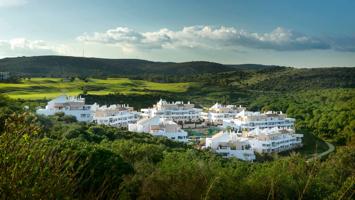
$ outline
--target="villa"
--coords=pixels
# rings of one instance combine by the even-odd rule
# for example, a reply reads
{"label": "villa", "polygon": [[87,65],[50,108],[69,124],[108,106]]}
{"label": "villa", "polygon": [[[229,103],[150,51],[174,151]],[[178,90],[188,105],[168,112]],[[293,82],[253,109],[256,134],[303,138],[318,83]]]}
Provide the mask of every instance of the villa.
{"label": "villa", "polygon": [[248,141],[251,146],[253,150],[259,153],[271,153],[276,152],[276,153],[293,149],[300,147],[302,147],[302,142],[303,134],[296,134],[293,129],[286,129],[274,127],[270,129],[262,129],[256,128],[250,131],[242,133],[241,138]]}
{"label": "villa", "polygon": [[155,117],[143,119],[139,120],[137,123],[128,125],[128,130],[134,132],[143,132],[152,134],[154,136],[163,136],[169,138],[169,139],[181,142],[187,142],[187,132],[186,132],[179,127],[176,123],[169,119],[158,117],[160,116],[155,116]]}
{"label": "villa", "polygon": [[115,105],[105,106],[100,106],[97,104],[89,105],[85,104],[85,99],[80,97],[74,97],[70,96],[62,95],[48,102],[45,108],[37,109],[36,113],[42,115],[49,116],[58,113],[62,112],[67,115],[75,116],[78,121],[87,122],[94,122],[98,124],[103,124],[118,127],[127,127],[129,123],[136,123],[140,116],[140,113],[133,110],[133,107],[129,107],[128,105]]}
{"label": "villa", "polygon": [[235,118],[237,114],[246,109],[245,107],[233,105],[224,105],[217,103],[210,107],[207,112],[202,112],[201,115],[204,120],[210,123],[217,125],[221,125],[223,124],[223,120],[226,120]]}
{"label": "villa", "polygon": [[205,147],[208,148],[213,149],[211,150],[225,157],[234,157],[243,160],[248,161],[252,161],[256,159],[254,152],[251,147],[247,139],[236,136],[238,135],[234,132],[228,131],[221,131],[215,135],[210,138],[206,138],[206,142]]}
{"label": "villa", "polygon": [[223,120],[223,127],[225,128],[229,127],[238,130],[245,130],[249,131],[254,129],[258,127],[258,128],[262,129],[267,128],[275,128],[273,127],[288,129],[293,129],[294,127],[295,119],[293,118],[288,118],[286,114],[284,114],[281,112],[275,112],[271,111],[263,113],[257,112],[252,112],[243,110],[239,113],[238,113],[234,119],[229,119]]}
{"label": "villa", "polygon": [[109,107],[105,105],[100,107],[99,105],[95,104],[92,106],[93,114],[93,121],[98,124],[103,124],[118,127],[128,127],[128,124],[132,123],[136,123],[139,118],[139,113],[135,111],[134,111],[133,107],[129,107],[129,105],[118,105],[120,104],[114,105],[110,105]]}
{"label": "villa", "polygon": [[63,112],[66,115],[70,115],[75,116],[78,121],[90,122],[93,118],[92,114],[91,105],[86,105],[85,103],[85,99],[80,97],[74,97],[63,95],[62,95],[48,102],[45,108],[43,110],[42,108],[37,110],[36,113],[42,115],[48,116],[53,115],[57,113]]}
{"label": "villa", "polygon": [[193,122],[197,122],[201,120],[200,115],[202,109],[195,108],[194,105],[189,102],[185,103],[181,101],[172,102],[168,102],[164,100],[161,99],[158,103],[151,108],[141,109],[142,115],[143,117],[147,118],[151,118],[157,116],[158,116],[162,118],[169,119],[177,123]]}

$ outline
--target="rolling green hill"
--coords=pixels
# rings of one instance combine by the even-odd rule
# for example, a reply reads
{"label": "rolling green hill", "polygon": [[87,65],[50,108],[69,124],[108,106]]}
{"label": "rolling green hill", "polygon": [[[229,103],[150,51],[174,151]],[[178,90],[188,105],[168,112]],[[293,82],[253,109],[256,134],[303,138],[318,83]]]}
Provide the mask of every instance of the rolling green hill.
{"label": "rolling green hill", "polygon": [[158,62],[136,59],[113,59],[95,58],[81,57],[59,56],[34,56],[32,57],[17,57],[0,59],[0,71],[8,71],[17,75],[32,77],[54,77],[85,76],[107,77],[128,76],[137,76],[144,77],[149,75],[160,76],[192,76],[200,74],[228,72],[233,71],[244,71],[248,72],[261,71],[276,68],[285,68],[278,66],[271,65],[249,64],[227,65],[218,63],[202,61],[180,62],[182,63],[170,62]]}
{"label": "rolling green hill", "polygon": [[54,77],[77,76],[115,76],[144,74],[187,75],[202,73],[215,73],[235,70],[235,67],[209,62],[200,61],[179,63],[167,62],[157,62],[135,59],[112,59],[90,58],[77,57],[59,56],[40,56],[36,57],[28,57],[6,58],[0,60],[0,71],[8,71],[17,74],[35,77],[41,76]]}

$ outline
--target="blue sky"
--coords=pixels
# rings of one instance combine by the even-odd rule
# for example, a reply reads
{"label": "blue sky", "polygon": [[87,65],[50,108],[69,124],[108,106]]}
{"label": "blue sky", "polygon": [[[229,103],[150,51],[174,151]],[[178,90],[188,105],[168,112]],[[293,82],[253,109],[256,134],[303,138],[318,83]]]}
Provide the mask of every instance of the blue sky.
{"label": "blue sky", "polygon": [[355,66],[355,1],[349,0],[307,0],[290,1],[278,0],[262,1],[250,0],[246,1],[230,0],[189,0],[114,0],[74,0],[0,0],[0,57],[26,56],[55,54],[64,55],[115,58],[135,58],[164,61],[178,61],[205,60],[226,63],[253,63],[270,64],[305,67]]}

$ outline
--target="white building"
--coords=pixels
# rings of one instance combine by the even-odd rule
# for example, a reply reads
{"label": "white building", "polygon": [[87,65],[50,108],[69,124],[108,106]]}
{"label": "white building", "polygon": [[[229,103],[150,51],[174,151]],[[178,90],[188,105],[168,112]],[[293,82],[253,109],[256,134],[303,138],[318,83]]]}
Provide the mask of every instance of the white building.
{"label": "white building", "polygon": [[238,113],[234,119],[229,119],[223,120],[223,126],[224,128],[229,127],[239,130],[248,130],[246,131],[252,130],[258,127],[259,128],[261,129],[266,128],[275,128],[273,127],[288,129],[293,129],[294,127],[295,119],[293,118],[288,118],[286,114],[284,114],[281,112],[275,112],[271,111],[263,113],[258,112],[240,111],[242,112]]}
{"label": "white building", "polygon": [[302,147],[302,142],[303,134],[296,134],[293,129],[286,129],[274,127],[270,129],[262,129],[256,128],[248,132],[243,132],[240,137],[244,139],[249,141],[249,143],[254,151],[261,153],[271,153],[276,152],[276,153],[293,149],[300,147]]}
{"label": "white building", "polygon": [[92,106],[93,114],[93,121],[98,124],[103,124],[118,127],[128,127],[129,122],[130,123],[136,123],[139,118],[139,113],[135,111],[134,111],[133,107],[129,107],[128,105],[112,105],[108,107],[105,105],[100,107],[99,105],[95,104]]}
{"label": "white building", "polygon": [[40,109],[36,110],[37,114],[46,115],[46,116],[53,115],[57,113],[62,112],[66,115],[70,115],[75,116],[78,121],[83,121],[88,122],[92,121],[93,117],[92,116],[91,105],[86,105],[85,103],[85,99],[80,97],[73,97],[64,95],[56,98],[48,102],[45,108],[46,109]]}
{"label": "white building", "polygon": [[172,120],[178,123],[179,122],[185,123],[186,122],[197,122],[201,120],[200,115],[202,109],[194,108],[194,104],[191,104],[189,101],[187,104],[181,101],[172,102],[168,102],[164,100],[160,100],[157,104],[152,107],[154,108],[141,109],[143,117],[150,118],[157,116],[163,118]]}
{"label": "white building", "polygon": [[6,80],[10,78],[10,73],[8,72],[0,72],[0,80]]}
{"label": "white building", "polygon": [[250,144],[249,144],[247,139],[236,136],[238,135],[234,132],[226,131],[221,131],[215,135],[210,138],[206,138],[206,143],[205,147],[210,148],[215,152],[225,157],[235,157],[242,160],[250,161],[255,160],[255,156],[254,152],[251,148]]}
{"label": "white building", "polygon": [[233,105],[224,105],[217,103],[215,104],[206,111],[208,112],[202,112],[201,115],[204,120],[210,123],[221,125],[223,124],[223,120],[226,120],[235,118],[237,114],[246,109],[245,108],[245,107]]}
{"label": "white building", "polygon": [[186,132],[179,127],[176,123],[171,120],[157,116],[153,117],[139,120],[136,124],[129,124],[128,126],[128,130],[134,132],[142,132],[149,133],[155,136],[163,136],[168,138],[174,140],[182,142],[187,142],[187,132]]}

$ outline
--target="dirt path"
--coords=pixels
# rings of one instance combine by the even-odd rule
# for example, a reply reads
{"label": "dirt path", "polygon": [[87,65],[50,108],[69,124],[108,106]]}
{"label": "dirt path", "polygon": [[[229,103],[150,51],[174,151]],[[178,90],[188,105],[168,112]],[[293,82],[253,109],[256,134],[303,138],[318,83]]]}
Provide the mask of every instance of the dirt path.
{"label": "dirt path", "polygon": [[319,154],[316,154],[312,157],[307,160],[307,161],[311,161],[316,159],[320,159],[325,156],[329,154],[335,150],[335,146],[333,144],[326,142],[326,143],[328,146],[328,150],[323,152]]}

